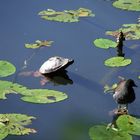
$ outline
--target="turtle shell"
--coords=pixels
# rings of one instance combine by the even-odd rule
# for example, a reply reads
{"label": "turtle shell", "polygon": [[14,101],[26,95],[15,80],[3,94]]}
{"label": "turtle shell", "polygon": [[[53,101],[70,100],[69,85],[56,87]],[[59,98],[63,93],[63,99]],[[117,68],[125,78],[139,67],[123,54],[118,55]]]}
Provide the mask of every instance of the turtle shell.
{"label": "turtle shell", "polygon": [[55,56],[50,58],[42,64],[39,70],[40,73],[43,74],[49,74],[59,71],[57,70],[65,69],[66,68],[74,62],[74,60],[70,60],[70,59],[57,56]]}

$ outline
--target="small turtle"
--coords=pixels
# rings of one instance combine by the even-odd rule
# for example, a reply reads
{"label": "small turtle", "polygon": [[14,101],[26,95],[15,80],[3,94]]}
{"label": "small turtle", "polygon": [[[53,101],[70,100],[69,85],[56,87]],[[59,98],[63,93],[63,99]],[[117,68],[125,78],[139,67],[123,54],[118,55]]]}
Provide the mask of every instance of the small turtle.
{"label": "small turtle", "polygon": [[40,73],[43,74],[49,74],[54,73],[58,71],[66,69],[66,68],[74,62],[74,60],[70,60],[70,59],[57,56],[55,56],[50,58],[42,64],[39,70]]}
{"label": "small turtle", "polygon": [[45,85],[46,83],[52,81],[50,82],[61,84],[67,85],[65,84],[71,84],[73,83],[71,79],[70,80],[67,74],[67,71],[65,69],[75,61],[73,60],[72,60],[65,58],[57,56],[55,56],[50,58],[42,64],[39,70],[34,72],[35,71],[28,71],[20,72],[19,75],[24,76],[31,76],[31,75],[35,77],[41,77],[40,83],[41,85]]}

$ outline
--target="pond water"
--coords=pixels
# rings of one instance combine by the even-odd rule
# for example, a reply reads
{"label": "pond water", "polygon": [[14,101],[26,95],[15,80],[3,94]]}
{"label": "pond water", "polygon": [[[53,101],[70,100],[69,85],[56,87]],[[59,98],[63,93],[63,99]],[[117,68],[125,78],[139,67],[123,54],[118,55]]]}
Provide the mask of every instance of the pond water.
{"label": "pond water", "polygon": [[[117,107],[116,103],[113,100],[111,95],[105,95],[103,92],[103,88],[105,84],[111,84],[118,81],[118,76],[122,76],[128,78],[132,78],[138,86],[140,82],[137,78],[140,73],[139,59],[140,61],[139,41],[124,41],[125,49],[125,55],[132,59],[133,63],[127,67],[119,68],[108,68],[103,65],[103,61],[106,59],[116,55],[115,49],[105,50],[97,48],[91,42],[97,38],[103,37],[101,38],[115,39],[105,35],[105,31],[110,30],[114,30],[120,28],[123,23],[136,23],[140,12],[134,12],[124,11],[112,7],[112,1],[96,0],[59,0],[59,5],[57,0],[26,0],[22,1],[16,0],[8,1],[10,0],[0,0],[0,16],[1,20],[0,27],[0,59],[7,60],[14,64],[18,72],[23,66],[24,60],[29,60],[27,70],[38,70],[41,64],[51,56],[59,56],[71,58],[75,60],[74,64],[67,69],[69,78],[73,81],[73,84],[63,85],[58,85],[51,83],[49,83],[43,86],[40,85],[40,78],[19,76],[15,78],[15,74],[6,78],[0,78],[2,79],[11,81],[15,80],[17,82],[30,88],[44,88],[56,90],[64,92],[69,96],[69,98],[61,102],[50,104],[33,104],[24,102],[20,100],[18,95],[8,95],[8,100],[0,100],[0,113],[21,113],[31,115],[37,117],[30,126],[36,129],[38,133],[25,136],[9,136],[4,140],[39,140],[37,139],[46,140],[90,140],[88,133],[89,128],[96,124],[109,123],[112,119],[108,112]],[[60,11],[79,8],[82,7],[90,9],[95,13],[95,17],[82,18],[81,21],[77,23],[63,23],[47,21],[43,20],[37,15],[39,11],[51,8]],[[54,42],[50,48],[43,48],[35,50],[25,48],[24,44],[33,42],[36,40],[53,40]],[[129,113],[135,115],[140,116],[140,101],[139,86],[136,90],[136,99],[134,103],[129,106]],[[136,49],[131,49],[131,45],[137,45]],[[136,140],[140,138],[133,138]]]}

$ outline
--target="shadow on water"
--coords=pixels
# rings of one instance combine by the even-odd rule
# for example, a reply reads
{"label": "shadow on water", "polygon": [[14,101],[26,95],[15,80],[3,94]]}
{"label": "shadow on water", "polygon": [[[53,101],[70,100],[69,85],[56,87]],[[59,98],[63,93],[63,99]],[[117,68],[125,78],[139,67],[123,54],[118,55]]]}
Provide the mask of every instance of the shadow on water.
{"label": "shadow on water", "polygon": [[73,80],[69,78],[69,77],[66,70],[63,70],[63,71],[55,73],[55,74],[48,75],[44,75],[45,77],[44,76],[45,80],[46,80],[50,82],[54,83],[54,85],[64,85],[73,84]]}
{"label": "shadow on water", "polygon": [[101,91],[100,92],[101,85],[94,81],[84,77],[80,75],[73,72],[69,72],[70,76],[74,82],[74,83],[79,85],[92,91],[95,91],[100,93]]}

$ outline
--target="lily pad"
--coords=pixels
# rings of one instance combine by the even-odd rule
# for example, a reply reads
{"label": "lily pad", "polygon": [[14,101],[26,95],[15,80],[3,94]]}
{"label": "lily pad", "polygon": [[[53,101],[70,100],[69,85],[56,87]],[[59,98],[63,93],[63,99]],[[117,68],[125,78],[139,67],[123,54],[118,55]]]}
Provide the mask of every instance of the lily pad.
{"label": "lily pad", "polygon": [[138,11],[140,11],[140,1],[138,0],[118,0],[114,2],[113,1],[113,6],[117,8],[119,8],[125,10]]}
{"label": "lily pad", "polygon": [[61,101],[67,98],[67,95],[61,92],[57,91],[44,89],[45,90],[39,89],[34,89],[26,91],[30,94],[25,94],[27,95],[21,98],[23,101],[34,103],[52,103]]}
{"label": "lily pad", "polygon": [[0,99],[7,99],[6,96],[6,94],[14,93],[18,93],[19,91],[19,93],[24,91],[28,89],[22,86],[23,85],[15,84],[13,83],[8,81],[4,81],[0,80]]}
{"label": "lily pad", "polygon": [[23,114],[0,114],[0,124],[1,122],[0,129],[0,138],[1,140],[5,138],[6,136],[11,135],[25,135],[31,133],[36,133],[36,130],[30,128],[26,128],[25,126],[30,124],[33,121],[31,120],[36,118],[32,116],[28,116]]}
{"label": "lily pad", "polygon": [[130,135],[126,132],[120,131],[116,131],[112,129],[107,129],[106,126],[102,125],[94,125],[96,126],[91,127],[89,131],[89,135],[91,140],[132,140],[132,136]]}
{"label": "lily pad", "polygon": [[56,11],[52,9],[42,10],[44,11],[39,12],[38,16],[39,15],[40,15],[42,19],[54,21],[63,22],[77,22],[79,21],[79,17],[82,17],[95,16],[92,12],[91,10],[84,8],[80,8],[77,10],[65,10],[61,12],[62,11]]}
{"label": "lily pad", "polygon": [[117,67],[126,66],[130,64],[131,64],[131,59],[126,59],[123,57],[114,57],[110,58],[106,60],[105,60],[104,64],[107,66],[112,67]]}
{"label": "lily pad", "polygon": [[34,49],[42,47],[50,47],[52,45],[53,41],[46,41],[48,40],[43,41],[37,40],[37,42],[36,40],[34,44],[25,44],[26,49],[27,48],[31,48]]}
{"label": "lily pad", "polygon": [[65,93],[53,90],[43,89],[29,89],[26,87],[19,84],[10,82],[8,81],[4,81],[0,80],[0,99],[6,99],[6,94],[14,93],[19,94],[23,95],[22,96],[21,98],[23,101],[35,103],[52,103],[61,101],[69,97],[65,94]]}
{"label": "lily pad", "polygon": [[140,119],[138,119],[129,115],[124,115],[120,116],[117,120],[117,124],[118,128],[122,131],[128,132],[129,134],[138,135],[140,136]]}
{"label": "lily pad", "polygon": [[7,137],[8,135],[8,130],[5,129],[5,125],[2,123],[0,123],[0,140],[1,140]]}
{"label": "lily pad", "polygon": [[15,66],[9,62],[4,60],[0,60],[0,77],[4,77],[14,74],[16,70]]}
{"label": "lily pad", "polygon": [[124,24],[123,23],[122,28],[119,29],[114,31],[107,31],[106,34],[108,35],[115,36],[116,34],[117,33],[121,31],[125,34],[125,38],[128,40],[136,40],[140,39],[140,24]]}
{"label": "lily pad", "polygon": [[104,88],[104,93],[109,93],[114,91],[117,86],[116,82],[115,84],[111,85],[113,86],[105,85]]}
{"label": "lily pad", "polygon": [[115,48],[117,45],[117,43],[109,39],[108,39],[101,38],[97,39],[93,42],[95,46],[100,48],[107,49],[111,47],[111,48]]}

